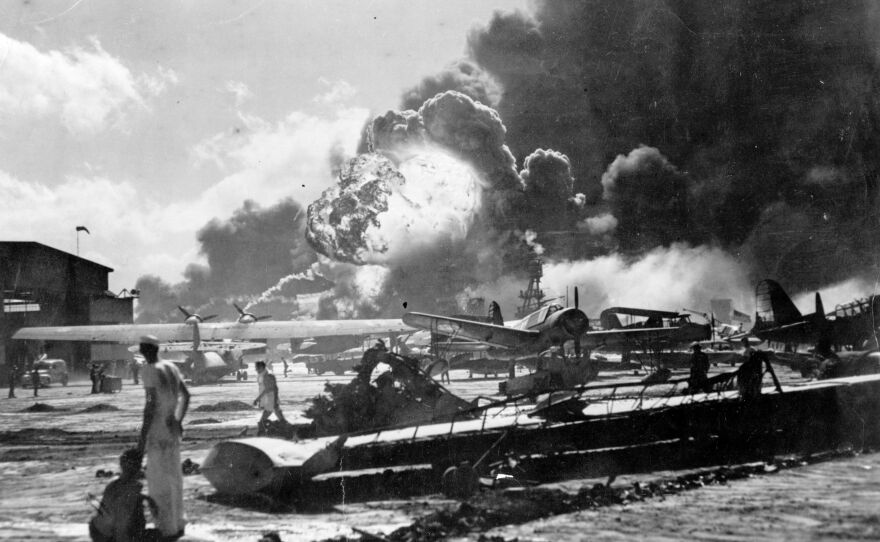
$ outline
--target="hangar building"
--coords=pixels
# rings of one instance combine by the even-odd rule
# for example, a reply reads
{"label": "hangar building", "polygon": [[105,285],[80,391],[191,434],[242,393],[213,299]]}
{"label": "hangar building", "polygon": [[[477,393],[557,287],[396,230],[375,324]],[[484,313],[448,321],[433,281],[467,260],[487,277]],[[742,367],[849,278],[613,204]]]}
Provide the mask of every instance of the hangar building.
{"label": "hangar building", "polygon": [[0,380],[6,385],[11,363],[24,368],[42,354],[67,360],[70,371],[86,372],[90,362],[123,360],[129,357],[124,345],[99,344],[65,341],[40,343],[11,340],[11,335],[20,327],[114,324],[133,323],[133,297],[126,292],[119,296],[108,290],[108,276],[113,269],[60,250],[35,242],[0,241],[0,299],[3,309],[0,313]]}

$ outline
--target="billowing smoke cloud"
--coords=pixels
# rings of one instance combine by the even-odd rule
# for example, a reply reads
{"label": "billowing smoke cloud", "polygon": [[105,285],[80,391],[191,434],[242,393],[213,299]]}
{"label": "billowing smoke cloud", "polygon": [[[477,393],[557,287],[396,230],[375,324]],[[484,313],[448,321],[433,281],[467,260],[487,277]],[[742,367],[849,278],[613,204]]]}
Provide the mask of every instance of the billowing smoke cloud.
{"label": "billowing smoke cloud", "polygon": [[402,110],[418,110],[424,102],[438,94],[448,91],[457,91],[482,104],[493,107],[497,104],[500,98],[500,89],[495,81],[482,70],[471,62],[463,60],[454,64],[438,75],[427,77],[415,87],[404,93],[402,104]]}
{"label": "billowing smoke cloud", "polygon": [[[231,306],[232,302],[247,304],[258,298],[283,277],[305,271],[317,261],[315,253],[303,238],[306,211],[294,200],[286,199],[266,209],[248,200],[228,221],[212,220],[198,232],[197,237],[207,264],[189,264],[184,274],[184,281],[172,286],[154,276],[142,276],[135,285],[141,292],[136,319],[140,322],[175,321],[182,317],[176,308],[178,304],[205,315],[217,314],[228,320],[237,315]],[[325,290],[331,284],[325,279],[312,275],[280,285],[271,301],[267,295],[258,309],[269,312],[278,317],[288,317],[292,309],[289,302],[297,294]]]}
{"label": "billowing smoke cloud", "polygon": [[536,2],[533,14],[499,12],[487,26],[469,35],[470,59],[499,83],[503,94],[496,107],[507,128],[506,143],[516,157],[526,156],[536,148],[552,148],[571,157],[575,191],[584,193],[595,217],[607,213],[599,180],[617,155],[646,157],[640,144],[659,150],[650,165],[660,178],[632,171],[633,185],[607,201],[618,224],[613,233],[623,248],[642,251],[681,240],[716,240],[725,250],[750,256],[752,278],[768,273],[794,287],[815,287],[867,271],[877,255],[878,224],[877,177],[880,170],[880,103],[878,97],[878,9],[864,0],[823,1],[807,0],[761,5],[741,0],[719,4],[696,1],[625,0],[621,2],[587,1]]}
{"label": "billowing smoke cloud", "polygon": [[630,152],[627,156],[619,155],[610,165],[602,177],[603,197],[609,202],[613,215],[616,219],[616,233],[623,250],[648,249],[659,246],[667,246],[675,242],[696,241],[695,226],[691,220],[690,180],[681,173],[655,148],[642,146]]}
{"label": "billowing smoke cloud", "polygon": [[[341,172],[338,185],[309,207],[307,238],[317,251],[339,262],[383,264],[388,270],[377,307],[381,314],[400,314],[402,301],[419,310],[457,311],[456,294],[500,275],[524,272],[530,258],[544,251],[540,237],[547,230],[573,230],[582,213],[584,195],[574,194],[569,157],[551,150],[537,150],[526,159],[521,173],[516,172],[515,159],[504,144],[505,127],[495,111],[458,92],[448,91],[428,99],[417,111],[389,112],[375,119],[368,133],[373,151],[351,159]],[[347,292],[336,291],[338,296],[349,297]],[[334,281],[340,289],[346,281]]]}
{"label": "billowing smoke cloud", "polygon": [[[712,297],[731,297],[737,307],[751,308],[753,282],[768,275],[795,292],[867,274],[876,259],[880,229],[877,176],[880,171],[880,119],[877,9],[864,0],[797,0],[783,5],[736,0],[719,5],[699,0],[554,1],[533,3],[533,13],[496,14],[490,23],[469,35],[469,58],[405,92],[403,111],[389,111],[369,124],[359,157],[346,161],[338,151],[332,157],[341,182],[310,207],[307,235],[321,262],[302,243],[302,218],[260,246],[286,255],[281,260],[250,253],[244,265],[234,254],[247,251],[244,232],[218,222],[203,239],[209,267],[190,267],[185,285],[171,290],[180,297],[244,291],[259,297],[284,277],[310,269],[335,286],[317,304],[318,317],[399,316],[405,301],[411,310],[457,312],[456,299],[468,292],[516,305],[528,262],[543,247],[545,288],[560,296],[566,285],[577,286],[591,316],[609,305],[634,305],[658,309],[703,308]],[[267,271],[252,289],[245,268],[262,266]],[[221,255],[227,236],[235,249]]]}

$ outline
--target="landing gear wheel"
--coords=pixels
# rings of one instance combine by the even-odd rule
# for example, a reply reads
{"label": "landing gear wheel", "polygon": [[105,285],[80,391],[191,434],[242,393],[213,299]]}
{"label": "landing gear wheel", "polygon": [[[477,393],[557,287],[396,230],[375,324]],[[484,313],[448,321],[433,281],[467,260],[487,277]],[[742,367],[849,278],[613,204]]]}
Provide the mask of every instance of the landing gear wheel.
{"label": "landing gear wheel", "polygon": [[476,491],[479,484],[479,479],[475,470],[469,463],[465,462],[458,466],[453,466],[446,469],[443,474],[441,480],[441,485],[443,494],[450,498],[459,499],[465,499],[473,495]]}

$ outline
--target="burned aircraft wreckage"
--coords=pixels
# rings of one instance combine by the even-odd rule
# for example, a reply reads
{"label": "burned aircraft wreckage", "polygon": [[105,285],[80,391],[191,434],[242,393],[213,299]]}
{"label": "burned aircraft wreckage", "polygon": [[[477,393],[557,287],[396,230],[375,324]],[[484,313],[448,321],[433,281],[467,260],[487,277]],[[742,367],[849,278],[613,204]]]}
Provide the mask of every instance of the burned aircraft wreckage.
{"label": "burned aircraft wreckage", "polygon": [[[337,497],[342,486],[348,499],[375,497],[375,491],[395,488],[408,494],[441,491],[455,498],[466,498],[482,483],[526,484],[568,477],[594,477],[760,459],[779,454],[832,450],[841,446],[863,447],[880,443],[880,374],[783,385],[775,377],[768,353],[760,351],[735,371],[714,375],[703,390],[688,389],[684,378],[653,384],[639,382],[583,385],[547,394],[524,394],[501,400],[486,399],[469,402],[458,399],[420,370],[416,359],[370,350],[358,368],[358,377],[332,395],[348,403],[349,415],[363,414],[357,423],[340,423],[338,405],[310,409],[315,420],[308,439],[294,440],[261,437],[236,439],[219,443],[210,452],[201,471],[221,494],[267,493],[296,501]],[[761,389],[761,379],[768,373],[773,385]],[[381,362],[390,369],[372,378]],[[744,371],[750,371],[752,385],[747,385]]]}

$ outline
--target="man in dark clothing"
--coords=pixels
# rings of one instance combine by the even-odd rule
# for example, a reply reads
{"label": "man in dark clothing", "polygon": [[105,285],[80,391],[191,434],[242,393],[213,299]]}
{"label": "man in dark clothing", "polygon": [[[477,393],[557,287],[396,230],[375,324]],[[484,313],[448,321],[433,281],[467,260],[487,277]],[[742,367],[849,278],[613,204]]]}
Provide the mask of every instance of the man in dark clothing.
{"label": "man in dark clothing", "polygon": [[94,394],[98,393],[98,389],[97,382],[98,376],[97,365],[93,363],[90,366],[89,376],[92,383],[91,392],[89,393]]}
{"label": "man in dark clothing", "polygon": [[692,350],[693,352],[690,363],[690,374],[688,380],[688,385],[690,393],[703,392],[708,392],[708,380],[709,360],[707,355],[702,351],[699,343],[692,343]]}
{"label": "man in dark clothing", "polygon": [[154,529],[147,529],[143,509],[144,501],[149,504],[153,517],[158,517],[158,510],[155,502],[149,497],[143,494],[143,485],[138,479],[141,471],[142,455],[140,451],[133,449],[125,451],[120,459],[121,474],[118,479],[111,482],[106,488],[96,515],[89,521],[89,532],[93,542],[134,542],[159,541],[160,533]]}
{"label": "man in dark clothing", "polygon": [[365,351],[360,364],[354,367],[358,374],[358,379],[369,384],[372,372],[378,364],[386,359],[387,353],[387,349],[383,340],[379,338],[373,346]]}
{"label": "man in dark clothing", "polygon": [[39,373],[36,365],[32,365],[31,376],[33,388],[33,394],[36,398],[38,395],[38,391],[40,383]]}
{"label": "man in dark clothing", "polygon": [[8,398],[16,398],[14,391],[15,387],[15,381],[17,377],[18,372],[17,367],[14,363],[10,362],[8,366],[9,389]]}

